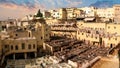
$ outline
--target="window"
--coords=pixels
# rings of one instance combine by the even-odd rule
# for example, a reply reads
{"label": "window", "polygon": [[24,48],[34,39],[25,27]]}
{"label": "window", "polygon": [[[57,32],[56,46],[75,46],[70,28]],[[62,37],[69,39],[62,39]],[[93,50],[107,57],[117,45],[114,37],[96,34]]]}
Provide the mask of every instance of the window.
{"label": "window", "polygon": [[46,27],[46,32],[48,30]]}
{"label": "window", "polygon": [[92,33],[89,31],[88,29],[88,33]]}
{"label": "window", "polygon": [[9,45],[5,45],[5,48],[9,47],[7,46]]}
{"label": "window", "polygon": [[84,35],[84,33],[81,34]]}
{"label": "window", "polygon": [[31,49],[31,45],[29,43],[28,48],[29,49]]}
{"label": "window", "polygon": [[116,27],[113,28],[116,29]]}
{"label": "window", "polygon": [[108,30],[110,27],[111,26],[108,26]]}
{"label": "window", "polygon": [[96,37],[95,37],[96,39],[98,38]]}
{"label": "window", "polygon": [[35,49],[35,44],[33,44],[33,49]]}
{"label": "window", "polygon": [[13,45],[11,45],[11,50],[13,50]]}
{"label": "window", "polygon": [[18,46],[16,44],[15,49],[16,50],[18,50]]}
{"label": "window", "polygon": [[79,30],[78,33],[79,34],[80,34]]}
{"label": "window", "polygon": [[25,45],[26,44],[22,43],[22,49],[25,49]]}
{"label": "window", "polygon": [[41,37],[41,41],[43,38],[44,37]]}
{"label": "window", "polygon": [[45,35],[48,36],[48,34]]}
{"label": "window", "polygon": [[23,29],[26,30],[26,28]]}
{"label": "window", "polygon": [[93,34],[92,33],[91,38],[93,38]]}
{"label": "window", "polygon": [[96,34],[99,34],[99,31],[96,31]]}
{"label": "window", "polygon": [[29,38],[31,35],[29,31],[29,33]]}
{"label": "window", "polygon": [[18,36],[18,34],[14,34],[17,36]]}
{"label": "window", "polygon": [[117,40],[117,38],[114,39]]}
{"label": "window", "polygon": [[88,38],[88,34],[86,34],[87,39]]}

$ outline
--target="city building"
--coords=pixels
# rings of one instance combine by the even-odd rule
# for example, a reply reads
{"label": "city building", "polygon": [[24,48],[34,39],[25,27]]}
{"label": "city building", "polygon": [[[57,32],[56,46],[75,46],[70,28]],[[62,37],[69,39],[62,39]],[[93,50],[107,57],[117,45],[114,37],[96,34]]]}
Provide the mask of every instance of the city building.
{"label": "city building", "polygon": [[42,14],[43,14],[43,18],[47,19],[51,17],[51,13],[47,11],[43,11]]}
{"label": "city building", "polygon": [[51,35],[54,36],[64,36],[68,38],[76,39],[76,31],[77,33],[76,28],[77,30],[76,26],[74,29],[74,24],[72,22],[71,24],[67,23],[65,24],[56,24],[51,26]]}
{"label": "city building", "polygon": [[43,50],[43,42],[46,41],[50,40],[50,27],[46,24],[44,20],[40,19],[38,19],[34,21],[33,19],[34,25],[33,23],[29,23],[27,26],[10,26],[15,28],[13,29],[5,30],[0,32],[0,56],[1,64],[4,63],[5,60],[10,59],[24,59],[38,57],[36,56],[40,54],[39,52]]}
{"label": "city building", "polygon": [[85,22],[78,22],[78,25],[77,23],[79,30],[78,28],[77,35],[77,39],[86,41],[86,43],[92,44],[105,47],[114,47],[118,44],[120,43],[120,30],[119,32],[120,28],[120,25],[119,24],[109,23],[101,23],[89,22],[83,23]]}
{"label": "city building", "polygon": [[74,17],[74,10],[77,8],[66,8],[67,14],[67,19],[73,19]]}
{"label": "city building", "polygon": [[81,17],[83,15],[83,11],[77,8],[66,8],[67,15],[67,19],[75,19]]}
{"label": "city building", "polygon": [[85,17],[95,17],[96,13],[96,8],[94,7],[85,7],[81,8],[78,8],[84,11]]}
{"label": "city building", "polygon": [[114,12],[114,17],[115,23],[119,23],[120,21],[120,5],[115,5],[113,6]]}
{"label": "city building", "polygon": [[112,8],[99,8],[97,9],[96,10],[96,14],[98,17],[105,18],[113,19],[114,15],[114,9]]}
{"label": "city building", "polygon": [[[12,59],[13,64],[12,64],[8,61],[7,60],[8,66],[11,65],[15,64],[16,68],[17,63],[16,59],[25,59],[19,63],[24,62],[23,65],[27,67],[54,67],[65,67],[66,66],[72,68],[70,67],[80,68],[78,67],[86,68],[90,66],[95,62],[101,58],[100,56],[105,56],[109,54],[111,50],[117,46],[120,42],[120,24],[115,24],[119,23],[120,15],[119,11],[120,11],[120,5],[116,5],[112,8],[98,8],[98,9],[94,7],[76,8],[63,8],[55,10],[45,11],[43,13],[43,18],[39,17],[34,17],[34,15],[27,15],[27,16],[23,18],[17,23],[19,21],[13,20],[6,21],[4,22],[0,22],[0,62],[1,64],[6,63],[6,60],[11,59]],[[96,21],[97,17],[102,19],[114,19],[115,23],[112,22],[107,22]],[[43,55],[41,54],[46,55],[44,54],[50,55],[54,55],[54,57],[48,58],[50,57],[37,58],[35,57]],[[81,18],[82,16],[83,20],[80,19],[78,22],[76,18]],[[59,61],[65,62],[69,62],[67,63],[63,64]],[[26,66],[27,60],[31,63],[29,65],[29,62]],[[36,59],[29,61],[32,58],[36,58]],[[31,61],[34,61],[33,64]],[[53,63],[57,63],[56,65]]]}
{"label": "city building", "polygon": [[51,15],[53,18],[54,19],[63,19],[64,20],[65,18],[65,21],[67,17],[66,16],[67,13],[66,12],[65,8],[60,8],[62,9],[52,10],[51,11]]}

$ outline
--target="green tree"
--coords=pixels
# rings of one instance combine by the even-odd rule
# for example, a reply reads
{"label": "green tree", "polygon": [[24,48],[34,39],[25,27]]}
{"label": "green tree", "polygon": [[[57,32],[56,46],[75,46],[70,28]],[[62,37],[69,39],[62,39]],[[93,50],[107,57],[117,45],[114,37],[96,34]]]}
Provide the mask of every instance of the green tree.
{"label": "green tree", "polygon": [[37,13],[36,17],[43,17],[43,15],[40,10],[40,8]]}

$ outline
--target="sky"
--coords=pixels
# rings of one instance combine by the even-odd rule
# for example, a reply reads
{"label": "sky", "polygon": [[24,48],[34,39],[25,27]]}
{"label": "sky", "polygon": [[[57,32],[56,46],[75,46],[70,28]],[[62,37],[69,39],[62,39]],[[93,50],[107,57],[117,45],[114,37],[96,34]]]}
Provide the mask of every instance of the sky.
{"label": "sky", "polygon": [[40,10],[41,8],[41,11],[52,9],[60,8],[69,7],[85,7],[95,3],[98,1],[111,1],[118,2],[118,1],[120,2],[119,0],[0,0],[0,20],[11,18],[20,18],[25,16],[29,14],[33,14],[37,12],[39,8]]}

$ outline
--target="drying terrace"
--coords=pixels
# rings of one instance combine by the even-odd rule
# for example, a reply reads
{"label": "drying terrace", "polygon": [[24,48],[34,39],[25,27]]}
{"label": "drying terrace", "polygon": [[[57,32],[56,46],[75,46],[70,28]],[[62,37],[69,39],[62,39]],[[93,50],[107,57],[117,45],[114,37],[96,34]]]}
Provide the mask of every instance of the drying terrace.
{"label": "drying terrace", "polygon": [[56,50],[53,52],[53,55],[57,56],[57,57],[62,59],[64,61],[71,60],[75,62],[78,62],[80,64],[91,61],[92,60],[96,57],[99,56],[106,56],[109,50],[109,48],[95,46],[95,45],[86,44],[82,41],[75,40],[75,39],[62,38],[56,39],[58,38],[54,39],[49,40],[51,41],[46,42],[46,43],[54,48],[54,46]]}

